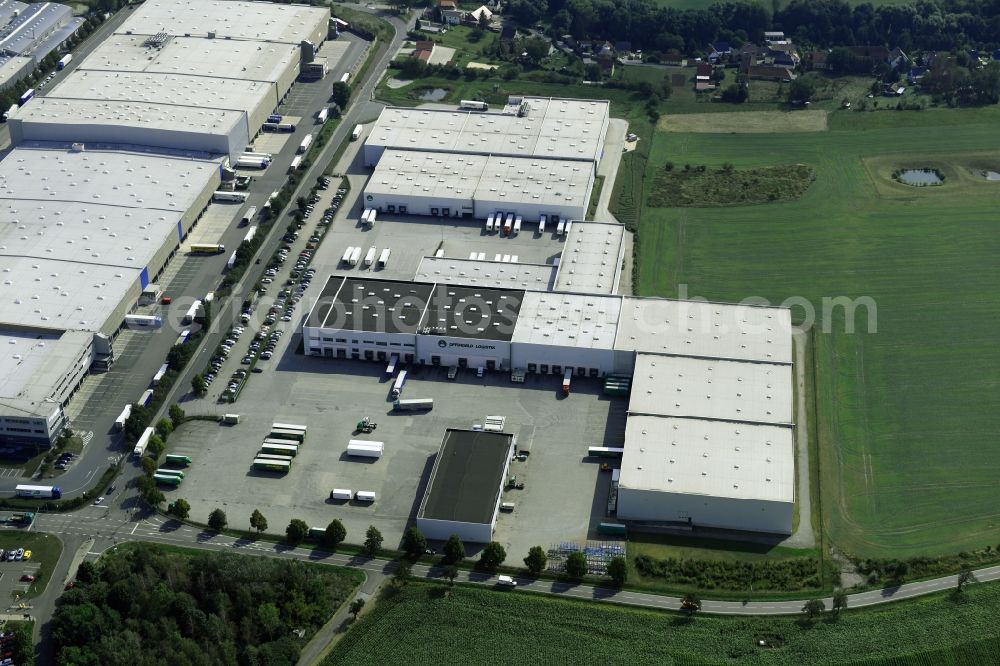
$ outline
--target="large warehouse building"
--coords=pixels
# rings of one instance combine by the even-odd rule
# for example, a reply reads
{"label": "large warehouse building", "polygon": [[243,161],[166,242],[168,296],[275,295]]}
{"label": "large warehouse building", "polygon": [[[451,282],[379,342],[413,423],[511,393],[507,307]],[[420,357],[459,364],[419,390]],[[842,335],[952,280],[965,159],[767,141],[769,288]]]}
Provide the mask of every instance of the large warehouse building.
{"label": "large warehouse building", "polygon": [[209,201],[219,182],[220,158],[200,154],[139,152],[125,149],[25,143],[0,162],[0,218],[10,223],[0,227],[0,255],[2,262],[0,289],[0,338],[5,338],[0,374],[7,379],[0,386],[0,438],[15,442],[41,438],[46,442],[64,426],[63,407],[80,384],[98,351],[110,351],[106,341],[115,333],[147,284],[154,281]]}
{"label": "large warehouse building", "polygon": [[64,408],[97,358],[113,361],[112,340],[145,287],[156,279],[218,189],[224,159],[242,151],[296,79],[303,53],[322,43],[328,31],[329,8],[222,0],[147,0],[55,89],[21,107],[9,124],[15,147],[0,164],[0,218],[9,223],[0,228],[0,255],[3,259],[0,292],[0,378],[0,453],[9,456],[47,446],[66,424]]}
{"label": "large warehouse building", "polygon": [[382,111],[364,146],[364,164],[376,168],[364,191],[365,206],[384,213],[484,219],[496,211],[536,221],[543,215],[555,219],[584,219],[609,125],[609,104],[605,101],[513,96],[500,112],[476,112],[441,109],[412,109],[388,107]]}
{"label": "large warehouse building", "polygon": [[483,543],[491,541],[514,448],[512,434],[468,430],[448,429],[435,460],[426,489],[417,513],[417,526],[426,538],[445,541],[452,535],[458,535],[464,542]]}
{"label": "large warehouse building", "polygon": [[29,140],[101,142],[204,151],[235,156],[243,150],[290,89],[300,70],[305,41],[318,48],[328,32],[329,9],[263,2],[185,0],[178,2],[145,2],[60,84],[19,111],[10,124],[13,143]]}
{"label": "large warehouse building", "polygon": [[[307,355],[385,361],[395,354],[403,363],[521,371],[528,373],[598,377],[632,376],[623,455],[616,497],[617,518],[640,523],[676,524],[790,534],[794,507],[794,468],[791,316],[788,309],[616,295],[625,245],[622,225],[574,221],[558,264],[522,264],[425,256],[412,282],[332,275],[302,328]],[[440,539],[459,532],[473,541],[488,540],[488,517],[482,510],[471,528],[458,519],[444,527],[425,524]],[[441,510],[460,511],[440,500],[433,504]]]}

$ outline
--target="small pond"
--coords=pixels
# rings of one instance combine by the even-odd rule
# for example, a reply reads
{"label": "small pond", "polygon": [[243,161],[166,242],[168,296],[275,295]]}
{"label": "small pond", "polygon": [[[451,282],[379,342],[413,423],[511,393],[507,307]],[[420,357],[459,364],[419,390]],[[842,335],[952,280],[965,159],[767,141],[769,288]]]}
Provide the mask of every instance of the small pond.
{"label": "small pond", "polygon": [[906,169],[895,172],[894,176],[897,180],[905,184],[915,186],[928,186],[941,185],[944,181],[939,172],[933,169]]}
{"label": "small pond", "polygon": [[419,96],[420,100],[435,102],[439,101],[445,98],[448,93],[447,90],[439,88],[424,89]]}

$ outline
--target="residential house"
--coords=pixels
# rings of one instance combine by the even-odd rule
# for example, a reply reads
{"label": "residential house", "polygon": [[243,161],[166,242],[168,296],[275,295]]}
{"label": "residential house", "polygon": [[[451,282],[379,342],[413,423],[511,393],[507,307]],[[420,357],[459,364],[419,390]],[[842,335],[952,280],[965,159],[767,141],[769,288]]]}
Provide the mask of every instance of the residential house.
{"label": "residential house", "polygon": [[710,62],[714,63],[719,62],[727,58],[732,52],[730,44],[724,41],[721,41],[709,46],[707,50],[708,53],[707,58]]}
{"label": "residential house", "polygon": [[905,53],[900,48],[896,47],[889,52],[886,62],[894,69],[899,70],[903,68],[909,63],[909,59]]}
{"label": "residential house", "polygon": [[714,69],[712,65],[708,63],[702,62],[697,64],[696,70],[695,85],[696,91],[704,91],[713,90],[717,87],[711,79]]}
{"label": "residential house", "polygon": [[883,96],[894,97],[902,96],[905,91],[905,87],[896,83],[886,84],[883,88]]}
{"label": "residential house", "polygon": [[428,62],[433,52],[435,44],[431,41],[422,40],[416,42],[416,45],[412,53],[412,57],[416,58],[424,62]]}
{"label": "residential house", "polygon": [[762,80],[784,82],[791,82],[796,78],[795,74],[790,70],[784,67],[769,65],[756,65],[750,67],[747,73],[748,78],[754,80]]}
{"label": "residential house", "polygon": [[830,68],[828,61],[828,57],[829,53],[826,51],[812,51],[809,56],[809,65],[812,70],[821,71],[828,71]]}
{"label": "residential house", "polygon": [[914,67],[909,70],[907,77],[907,79],[910,85],[917,85],[924,77],[928,71],[928,67]]}
{"label": "residential house", "polygon": [[439,12],[441,11],[454,10],[458,9],[457,0],[438,0],[436,5]]}
{"label": "residential house", "polygon": [[484,16],[487,23],[493,19],[493,13],[489,8],[484,5],[469,13],[467,19],[474,23],[479,24]]}
{"label": "residential house", "polygon": [[777,43],[781,43],[785,42],[785,36],[783,32],[779,31],[765,31],[763,35],[765,43],[770,44]]}
{"label": "residential house", "polygon": [[438,10],[441,16],[441,22],[450,25],[457,25],[461,24],[466,14],[465,10],[451,9],[446,9],[442,10]]}
{"label": "residential house", "polygon": [[796,46],[790,43],[770,45],[765,55],[765,63],[788,68],[794,68],[799,64],[800,58]]}
{"label": "residential house", "polygon": [[666,66],[683,67],[687,66],[687,59],[684,55],[676,53],[667,53],[660,57],[660,62]]}

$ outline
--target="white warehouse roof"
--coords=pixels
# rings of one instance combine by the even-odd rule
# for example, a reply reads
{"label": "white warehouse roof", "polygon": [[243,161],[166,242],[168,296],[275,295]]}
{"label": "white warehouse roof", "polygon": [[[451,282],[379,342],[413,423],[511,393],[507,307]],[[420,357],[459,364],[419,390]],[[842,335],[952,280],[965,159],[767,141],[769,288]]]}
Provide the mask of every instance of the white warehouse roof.
{"label": "white warehouse roof", "polygon": [[727,498],[790,502],[794,500],[794,458],[793,429],[788,427],[653,416],[633,416],[628,417],[625,435],[625,450],[621,466],[620,488],[711,496]]}
{"label": "white warehouse roof", "polygon": [[[54,96],[38,97],[18,112],[17,119],[24,123],[39,126],[54,124],[71,127],[87,124],[116,129],[123,126],[158,130],[227,136],[241,123],[244,113],[237,111],[198,107],[186,107],[163,103],[62,99]],[[44,134],[33,128],[33,134],[39,138]],[[110,133],[103,138],[112,139]]]}
{"label": "white warehouse roof", "polygon": [[[4,416],[39,416],[48,417],[58,408],[58,403],[50,400],[57,392],[62,379],[73,374],[73,369],[91,343],[93,337],[92,333],[71,331],[58,333],[47,333],[4,330],[0,325],[0,407]],[[89,364],[90,359],[88,354],[84,361]]]}
{"label": "white warehouse roof", "polygon": [[188,34],[201,36],[213,31],[219,38],[290,43],[298,45],[304,35],[311,32],[319,21],[327,22],[329,10],[299,5],[279,4],[268,2],[238,2],[230,0],[170,0],[161,2],[147,2],[137,7],[132,15],[117,31],[145,35],[153,35],[163,32],[174,35]]}
{"label": "white warehouse roof", "polygon": [[524,295],[513,335],[512,342],[582,348],[613,349],[620,307],[620,299],[599,296],[550,292],[527,291]]}
{"label": "white warehouse roof", "polygon": [[524,117],[509,113],[453,111],[438,109],[417,109],[390,107],[384,109],[366,141],[366,146],[472,154],[490,154],[557,159],[597,161],[602,149],[609,116],[608,101],[537,98],[524,98],[530,111]]}
{"label": "white warehouse roof", "polygon": [[721,359],[735,359],[782,363],[792,363],[792,330],[790,310],[779,308],[646,298],[625,297],[623,305],[616,350],[647,352]]}
{"label": "white warehouse roof", "polygon": [[193,203],[208,180],[217,174],[220,160],[209,159],[203,154],[195,153],[171,155],[160,152],[111,148],[99,148],[88,144],[83,152],[75,152],[65,145],[31,142],[19,146],[0,162],[0,200],[17,199],[102,204],[139,209],[155,209],[175,212],[179,218]]}
{"label": "white warehouse roof", "polygon": [[556,267],[549,264],[509,263],[493,261],[495,253],[489,252],[489,257],[484,261],[444,257],[422,257],[413,281],[438,282],[475,286],[532,290],[548,290],[552,285]]}
{"label": "white warehouse roof", "polygon": [[81,153],[55,144],[29,144],[13,150],[0,164],[0,237],[0,327],[7,325],[99,331],[148,263],[171,235],[177,238],[177,226],[183,215],[194,205],[211,180],[218,178],[219,161],[193,155],[165,155],[89,146]]}
{"label": "white warehouse roof", "polygon": [[540,204],[587,206],[593,175],[590,168],[577,162],[561,160],[543,160],[490,155],[445,154],[406,150],[391,150],[384,153],[366,186],[365,193],[406,197],[421,197],[445,203],[456,200],[497,201],[514,204],[520,202]]}
{"label": "white warehouse roof", "polygon": [[793,402],[792,379],[792,366],[778,364],[715,360],[639,353],[636,357],[629,407],[629,413],[770,424],[791,424]]}
{"label": "white warehouse roof", "polygon": [[559,269],[554,290],[559,291],[570,291],[592,293],[611,294],[615,293],[621,268],[625,226],[615,223],[574,221],[567,236],[560,259]]}
{"label": "white warehouse roof", "polygon": [[77,100],[141,102],[161,106],[180,107],[174,114],[182,113],[184,107],[193,107],[200,110],[211,109],[225,109],[250,113],[257,107],[257,100],[273,91],[271,82],[231,78],[182,75],[148,72],[82,70],[75,72],[50,91],[43,99],[73,100],[73,104],[78,104]]}
{"label": "white warehouse roof", "polygon": [[[174,74],[183,78],[196,77],[209,77],[271,82],[277,82],[290,63],[300,61],[300,51],[298,44],[271,43],[259,41],[240,41],[177,36],[172,38],[159,48],[151,48],[143,45],[146,39],[145,35],[116,34],[108,38],[78,66],[78,70],[145,73],[150,74]],[[215,82],[205,85],[203,96],[211,97]]]}

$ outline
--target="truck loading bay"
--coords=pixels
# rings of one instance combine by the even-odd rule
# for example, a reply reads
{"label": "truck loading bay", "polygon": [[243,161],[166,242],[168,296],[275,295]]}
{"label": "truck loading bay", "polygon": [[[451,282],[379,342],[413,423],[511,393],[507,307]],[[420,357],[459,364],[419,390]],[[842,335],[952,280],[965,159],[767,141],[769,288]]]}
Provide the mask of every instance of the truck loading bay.
{"label": "truck loading bay", "polygon": [[[575,380],[570,396],[562,397],[559,377],[529,375],[525,384],[512,384],[507,373],[488,373],[478,379],[474,370],[463,370],[450,382],[445,368],[412,368],[402,397],[434,399],[434,410],[427,412],[392,412],[391,382],[384,374],[384,364],[305,357],[288,348],[265,382],[259,376],[246,388],[237,404],[217,408],[241,413],[239,425],[225,426],[203,421],[188,422],[170,438],[170,452],[194,458],[182,488],[164,489],[169,501],[182,496],[192,505],[192,517],[201,521],[217,506],[226,511],[231,525],[245,527],[254,508],[265,514],[273,531],[282,531],[292,518],[301,518],[311,526],[326,526],[334,517],[344,521],[350,542],[360,542],[371,523],[383,532],[387,545],[395,545],[414,518],[445,430],[482,424],[486,415],[506,415],[505,431],[516,435],[519,449],[531,448],[526,461],[514,461],[509,470],[526,487],[504,491],[503,501],[516,504],[513,513],[501,512],[493,538],[507,546],[511,559],[523,557],[531,546],[588,538],[605,515],[611,475],[600,471],[600,463],[586,459],[588,446],[622,446],[627,399],[603,396],[599,380]],[[288,475],[252,471],[251,463],[273,421],[307,424],[309,433]],[[347,458],[345,451],[351,438],[385,442],[385,454],[379,459]],[[329,500],[332,488],[373,491],[378,495],[374,504]],[[378,424],[371,434],[354,433],[358,421],[367,416]]]}

